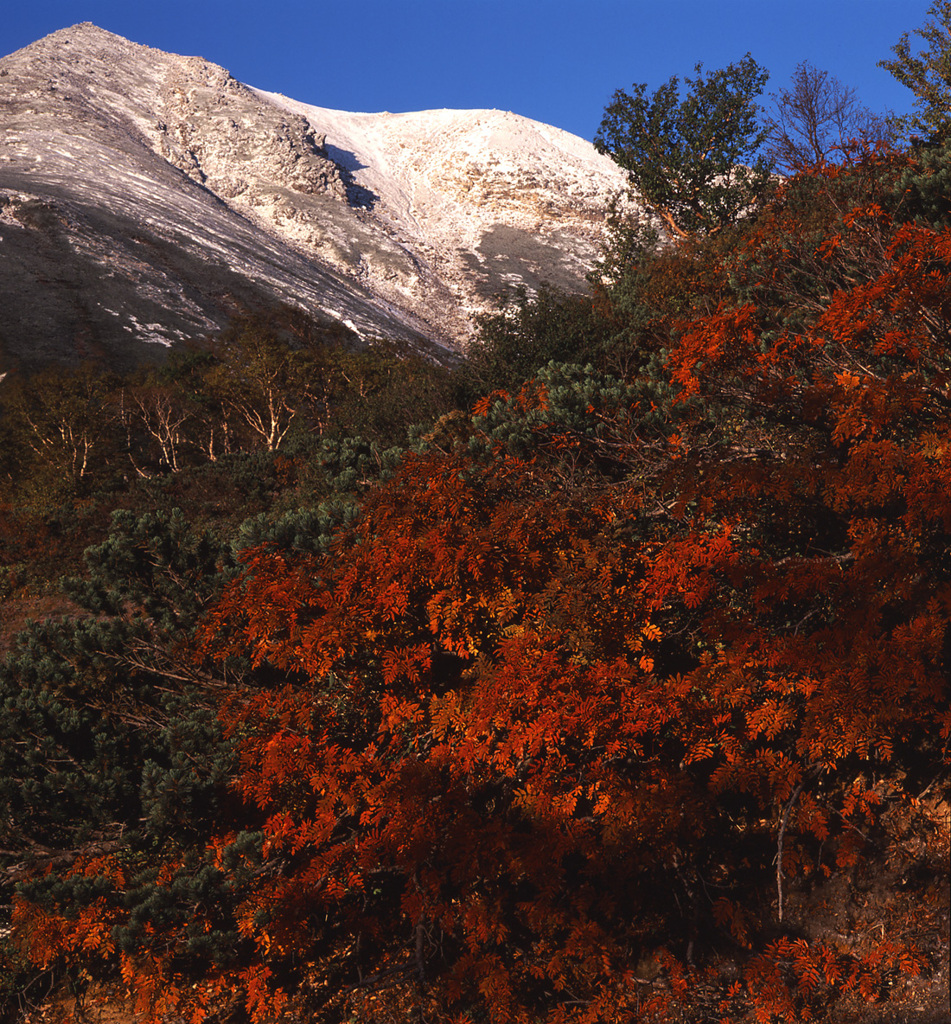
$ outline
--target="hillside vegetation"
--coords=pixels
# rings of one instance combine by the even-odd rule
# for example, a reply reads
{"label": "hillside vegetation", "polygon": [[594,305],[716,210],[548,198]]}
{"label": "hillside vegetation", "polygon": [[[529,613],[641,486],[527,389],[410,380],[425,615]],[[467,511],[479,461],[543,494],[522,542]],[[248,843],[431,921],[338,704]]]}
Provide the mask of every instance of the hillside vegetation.
{"label": "hillside vegetation", "polygon": [[[8,622],[42,618],[6,635],[0,682],[1,1005],[8,1019],[93,1019],[104,1005],[148,1021],[495,1022],[499,1024],[938,1020],[914,1009],[946,985],[948,802],[951,791],[951,232],[949,88],[930,89],[950,52],[951,4],[934,4],[917,57],[904,39],[889,65],[920,99],[917,123],[892,122],[884,139],[833,140],[818,152],[785,148],[788,175],[744,174],[728,196],[721,168],[683,163],[682,192],[638,182],[654,221],[616,226],[588,296],[516,296],[480,323],[480,343],[461,366],[443,369],[385,342],[360,350],[287,310],[247,316],[216,343],[140,378],[118,380],[92,368],[4,383],[7,496],[0,508],[0,579]],[[618,94],[599,138],[613,152],[641,126],[677,124],[681,139],[710,111],[735,125],[764,82],[752,61],[654,93]]]}

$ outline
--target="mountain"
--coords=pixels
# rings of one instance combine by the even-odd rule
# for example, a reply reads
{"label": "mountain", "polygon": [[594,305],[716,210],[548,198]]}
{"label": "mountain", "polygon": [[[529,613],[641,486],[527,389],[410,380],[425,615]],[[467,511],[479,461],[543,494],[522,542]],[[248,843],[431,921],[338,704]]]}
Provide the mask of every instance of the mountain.
{"label": "mountain", "polygon": [[4,365],[103,358],[123,366],[160,358],[169,346],[213,332],[239,310],[282,302],[305,309],[329,324],[341,324],[358,336],[402,339],[443,350],[459,349],[471,334],[471,314],[487,309],[501,288],[548,282],[569,290],[580,288],[601,243],[607,202],[625,183],[624,173],[581,138],[513,114],[489,110],[362,114],[328,110],[250,88],[213,63],[148,48],[85,23],[52,34],[0,60],[0,359]]}

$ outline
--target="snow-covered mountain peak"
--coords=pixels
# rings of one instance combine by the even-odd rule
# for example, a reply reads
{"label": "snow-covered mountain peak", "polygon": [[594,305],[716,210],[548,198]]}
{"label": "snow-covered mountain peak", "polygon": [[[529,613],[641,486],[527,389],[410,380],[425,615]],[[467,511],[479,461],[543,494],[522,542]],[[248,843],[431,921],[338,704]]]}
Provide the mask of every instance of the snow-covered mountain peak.
{"label": "snow-covered mountain peak", "polygon": [[[608,200],[624,185],[624,173],[582,139],[507,111],[434,110],[410,113],[352,113],[324,108],[247,87],[215,63],[142,46],[86,22],[60,30],[0,61],[0,302],[9,328],[0,327],[0,347],[23,350],[23,337],[49,337],[50,348],[111,348],[123,337],[171,343],[220,324],[230,309],[252,301],[285,301],[347,323],[362,335],[422,336],[452,348],[464,344],[471,331],[471,315],[489,308],[493,296],[505,287],[549,282],[565,288],[583,288],[585,273],[599,252]],[[152,324],[148,339],[137,327]]]}
{"label": "snow-covered mountain peak", "polygon": [[445,310],[455,312],[452,333],[465,332],[464,319],[489,307],[492,296],[508,285],[527,284],[531,289],[544,280],[566,288],[578,288],[600,249],[607,203],[625,184],[625,174],[590,143],[561,130],[506,111],[441,109],[407,113],[350,113],[302,103],[277,94],[257,92],[274,105],[305,118],[326,140],[326,152],[348,172],[351,193],[383,228],[428,260],[452,293]]}

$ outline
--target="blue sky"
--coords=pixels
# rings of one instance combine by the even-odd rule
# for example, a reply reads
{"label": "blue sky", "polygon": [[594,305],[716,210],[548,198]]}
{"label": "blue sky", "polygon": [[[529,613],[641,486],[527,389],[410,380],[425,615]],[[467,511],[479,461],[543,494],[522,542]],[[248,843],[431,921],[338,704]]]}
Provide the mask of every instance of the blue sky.
{"label": "blue sky", "polygon": [[591,139],[614,90],[644,81],[654,88],[673,75],[689,75],[697,60],[710,70],[739,59],[747,52],[771,72],[769,90],[785,86],[797,63],[804,59],[838,77],[874,109],[907,110],[912,97],[875,63],[888,55],[901,34],[923,25],[930,0],[561,0],[230,0],[156,0],[30,0],[9,3],[0,22],[0,53],[7,54],[59,28],[86,20],[138,42],[179,53],[202,56],[224,66],[245,83],[317,105],[352,111],[400,111],[436,108],[499,108],[531,117]]}

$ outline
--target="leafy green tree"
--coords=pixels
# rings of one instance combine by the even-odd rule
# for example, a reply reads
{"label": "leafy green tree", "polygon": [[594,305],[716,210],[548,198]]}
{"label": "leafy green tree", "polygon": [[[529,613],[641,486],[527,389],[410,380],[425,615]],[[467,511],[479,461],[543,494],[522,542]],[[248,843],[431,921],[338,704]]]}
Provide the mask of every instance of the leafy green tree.
{"label": "leafy green tree", "polygon": [[940,0],[931,4],[925,24],[914,32],[926,45],[915,55],[909,34],[905,33],[893,48],[894,58],[880,61],[879,66],[887,70],[914,94],[916,109],[911,113],[890,118],[890,127],[899,137],[904,136],[912,142],[907,154],[908,164],[896,185],[896,196],[902,199],[906,217],[935,228],[946,227],[951,221],[951,79],[951,2]]}
{"label": "leafy green tree", "polygon": [[618,89],[607,109],[593,144],[627,171],[632,190],[672,237],[683,238],[698,232],[714,232],[745,214],[763,195],[770,183],[770,167],[758,152],[768,133],[758,120],[757,98],[764,88],[769,74],[748,54],[741,61],[705,75],[701,63],[695,66],[696,78],[686,78],[687,94],[682,96],[678,77],[673,77],[648,96],[646,83],[635,84],[631,93]]}
{"label": "leafy green tree", "polygon": [[951,113],[951,2],[947,0],[935,0],[928,9],[928,18],[923,26],[913,33],[924,41],[926,47],[914,55],[909,34],[905,32],[893,48],[895,58],[881,60],[878,65],[888,71],[914,94],[916,111],[907,115],[894,118],[892,123],[895,130],[904,135],[923,135],[927,140],[938,141],[947,135]]}
{"label": "leafy green tree", "polygon": [[611,327],[596,309],[590,296],[568,295],[544,285],[535,296],[529,297],[523,288],[504,298],[497,311],[479,316],[477,337],[467,350],[465,363],[457,371],[463,402],[467,405],[494,390],[516,391],[541,368],[552,361],[584,364],[598,361],[603,342]]}

